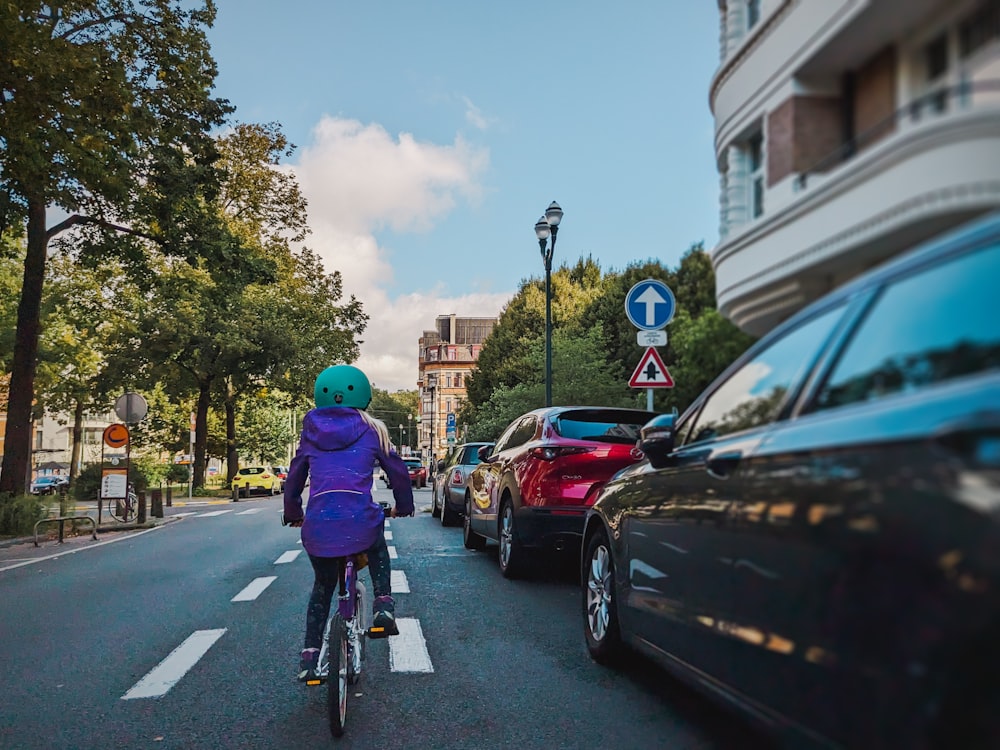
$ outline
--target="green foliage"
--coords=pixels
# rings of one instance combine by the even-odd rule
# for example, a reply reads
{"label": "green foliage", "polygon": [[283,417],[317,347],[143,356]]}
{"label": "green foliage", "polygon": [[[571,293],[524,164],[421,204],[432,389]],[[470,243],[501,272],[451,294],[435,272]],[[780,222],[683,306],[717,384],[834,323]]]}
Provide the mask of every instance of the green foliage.
{"label": "green foliage", "polygon": [[188,482],[190,474],[190,465],[170,463],[167,467],[164,478],[169,484],[184,484]]}
{"label": "green foliage", "polygon": [[100,489],[102,470],[100,464],[92,464],[85,467],[75,479],[73,483],[72,491],[74,499],[79,502],[94,501],[98,499],[100,495]]}
{"label": "green foliage", "polygon": [[34,524],[46,516],[46,507],[39,497],[31,495],[2,495],[0,499],[0,535],[9,536],[26,536],[33,533]]}
{"label": "green foliage", "polygon": [[287,411],[266,396],[254,395],[243,399],[238,415],[238,432],[241,436],[240,456],[244,461],[263,464],[280,463],[286,457],[289,444],[294,438]]}
{"label": "green foliage", "polygon": [[[654,390],[654,408],[659,411],[683,410],[716,376],[754,340],[724,319],[715,309],[715,281],[710,259],[700,244],[690,247],[674,271],[653,260],[635,262],[622,271],[602,275],[598,266],[589,257],[571,268],[564,266],[553,277],[553,405],[600,405],[646,408],[646,391],[627,387],[627,381],[644,351],[636,342],[636,330],[625,314],[624,303],[628,291],[641,280],[655,278],[665,282],[676,293],[677,315],[668,327],[669,346],[659,351],[676,383],[675,388]],[[476,368],[469,380],[469,400],[463,407],[458,419],[470,425],[470,439],[493,440],[518,415],[544,404],[544,296],[542,283],[534,279],[524,281],[501,315],[497,326],[484,343]]]}

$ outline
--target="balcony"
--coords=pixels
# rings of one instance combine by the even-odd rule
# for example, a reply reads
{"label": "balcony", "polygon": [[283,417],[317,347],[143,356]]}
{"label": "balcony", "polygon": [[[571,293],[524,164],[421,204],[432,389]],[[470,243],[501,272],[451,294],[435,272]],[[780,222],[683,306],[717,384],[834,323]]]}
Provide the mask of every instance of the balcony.
{"label": "balcony", "polygon": [[852,277],[923,240],[986,211],[1000,207],[1000,80],[980,80],[939,89],[911,102],[803,170],[766,189],[766,212],[755,220],[733,227],[713,253],[720,310],[738,326],[759,336],[804,305]]}

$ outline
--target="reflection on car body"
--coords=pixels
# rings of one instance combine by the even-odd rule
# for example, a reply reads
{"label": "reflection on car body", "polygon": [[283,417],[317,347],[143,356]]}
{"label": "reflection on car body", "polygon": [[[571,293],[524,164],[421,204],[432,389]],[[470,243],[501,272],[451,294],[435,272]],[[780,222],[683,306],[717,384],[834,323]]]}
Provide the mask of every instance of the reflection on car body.
{"label": "reflection on car body", "polygon": [[715,381],[679,419],[664,414],[645,426],[640,444],[649,459],[627,469],[610,481],[588,514],[582,555],[584,627],[589,652],[599,661],[613,660],[623,643],[638,648],[684,678],[776,728],[812,741],[852,747],[1000,747],[997,669],[1000,643],[1000,369],[1000,215],[995,215],[870,272],[802,311],[756,344]]}

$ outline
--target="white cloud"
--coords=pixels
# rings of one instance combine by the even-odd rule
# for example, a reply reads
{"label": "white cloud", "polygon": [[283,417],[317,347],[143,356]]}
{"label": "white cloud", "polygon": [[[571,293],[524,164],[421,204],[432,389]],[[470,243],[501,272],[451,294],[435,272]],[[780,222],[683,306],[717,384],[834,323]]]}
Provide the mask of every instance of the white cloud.
{"label": "white cloud", "polygon": [[424,329],[432,328],[437,315],[454,313],[471,316],[496,316],[512,294],[471,294],[451,298],[431,292],[409,294],[391,300],[386,288],[393,280],[393,271],[373,232],[386,226],[397,232],[428,232],[455,207],[458,201],[476,202],[481,196],[480,176],[489,165],[488,151],[470,146],[459,135],[451,145],[423,144],[405,132],[395,139],[379,125],[325,116],[313,131],[313,142],[302,150],[299,162],[293,169],[309,205],[311,234],[305,243],[322,257],[327,268],[343,273],[345,295],[359,298],[370,318],[358,364],[379,387],[390,391],[416,388],[418,339]]}
{"label": "white cloud", "polygon": [[465,115],[466,121],[475,127],[480,130],[485,130],[491,125],[491,119],[485,116],[480,109],[467,97],[462,98],[466,108]]}

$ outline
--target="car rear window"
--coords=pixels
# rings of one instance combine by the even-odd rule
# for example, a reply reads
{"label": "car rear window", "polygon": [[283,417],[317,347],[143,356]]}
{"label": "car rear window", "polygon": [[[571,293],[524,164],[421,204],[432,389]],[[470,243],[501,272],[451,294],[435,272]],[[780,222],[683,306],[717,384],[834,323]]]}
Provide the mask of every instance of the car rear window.
{"label": "car rear window", "polygon": [[260,474],[265,472],[265,469],[260,467],[253,467],[249,468],[240,469],[238,473],[245,475]]}
{"label": "car rear window", "polygon": [[656,415],[647,412],[626,413],[603,410],[566,412],[552,421],[557,434],[566,438],[608,443],[633,444],[638,440],[641,427]]}
{"label": "car rear window", "polygon": [[422,465],[419,461],[411,460],[406,460],[405,463],[409,469],[418,469],[422,467]]}

